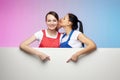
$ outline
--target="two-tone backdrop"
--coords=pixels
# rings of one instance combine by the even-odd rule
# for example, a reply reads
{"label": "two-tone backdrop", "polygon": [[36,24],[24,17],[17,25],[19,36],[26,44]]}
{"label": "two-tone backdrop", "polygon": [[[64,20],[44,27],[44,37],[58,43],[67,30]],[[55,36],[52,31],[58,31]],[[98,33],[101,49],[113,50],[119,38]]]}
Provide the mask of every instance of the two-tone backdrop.
{"label": "two-tone backdrop", "polygon": [[85,34],[93,40],[94,40],[98,47],[101,48],[119,48],[120,46],[120,0],[0,0],[0,47],[18,47],[20,43],[28,37],[35,33],[37,31],[41,29],[47,28],[45,22],[45,16],[48,11],[55,11],[60,15],[58,16],[62,17],[68,13],[70,12],[73,13],[78,16],[78,18],[82,21],[84,26],[84,30]]}

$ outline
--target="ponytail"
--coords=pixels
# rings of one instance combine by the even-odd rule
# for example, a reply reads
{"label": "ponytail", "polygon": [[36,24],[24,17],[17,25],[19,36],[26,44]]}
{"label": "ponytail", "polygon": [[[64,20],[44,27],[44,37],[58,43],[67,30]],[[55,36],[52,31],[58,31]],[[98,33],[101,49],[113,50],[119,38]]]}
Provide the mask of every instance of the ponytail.
{"label": "ponytail", "polygon": [[[83,28],[82,22],[79,20],[78,19],[79,25],[79,31],[83,33],[84,33]],[[84,47],[84,43],[82,43],[82,47]]]}
{"label": "ponytail", "polygon": [[79,20],[78,19],[79,25],[79,31],[83,33],[84,33],[83,28],[82,22]]}

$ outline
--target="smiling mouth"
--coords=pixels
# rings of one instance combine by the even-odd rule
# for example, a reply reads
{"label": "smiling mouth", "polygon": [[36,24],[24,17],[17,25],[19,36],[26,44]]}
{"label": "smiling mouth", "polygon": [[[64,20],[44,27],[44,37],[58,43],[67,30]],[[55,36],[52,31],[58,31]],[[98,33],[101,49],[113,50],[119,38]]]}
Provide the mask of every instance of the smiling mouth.
{"label": "smiling mouth", "polygon": [[52,26],[48,26],[52,28],[57,27],[54,25],[50,25]]}

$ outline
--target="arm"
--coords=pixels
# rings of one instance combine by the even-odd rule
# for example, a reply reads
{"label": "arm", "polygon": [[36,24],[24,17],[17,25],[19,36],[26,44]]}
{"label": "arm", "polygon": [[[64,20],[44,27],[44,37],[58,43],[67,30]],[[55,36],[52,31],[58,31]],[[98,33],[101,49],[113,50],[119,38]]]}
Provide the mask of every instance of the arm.
{"label": "arm", "polygon": [[67,62],[71,61],[71,60],[75,62],[77,61],[79,56],[82,54],[86,54],[91,52],[95,50],[96,50],[96,44],[90,39],[83,34],[81,32],[78,36],[78,40],[85,44],[86,46],[86,47],[79,51],[78,51],[74,54],[72,56]]}
{"label": "arm", "polygon": [[49,56],[48,56],[45,54],[39,51],[38,51],[31,47],[29,45],[36,40],[36,37],[34,35],[32,36],[26,40],[21,43],[20,45],[20,49],[28,53],[33,54],[39,56],[41,60],[50,60]]}

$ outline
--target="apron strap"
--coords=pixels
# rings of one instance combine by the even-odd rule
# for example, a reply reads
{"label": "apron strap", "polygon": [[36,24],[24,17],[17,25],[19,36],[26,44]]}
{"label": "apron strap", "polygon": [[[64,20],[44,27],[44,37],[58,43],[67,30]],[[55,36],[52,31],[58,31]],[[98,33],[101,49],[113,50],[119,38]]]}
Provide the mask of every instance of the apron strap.
{"label": "apron strap", "polygon": [[[67,38],[67,43],[69,41],[71,37],[73,32],[75,31],[73,30],[72,30],[69,35],[68,40]],[[65,33],[62,37],[62,40],[66,35]]]}

